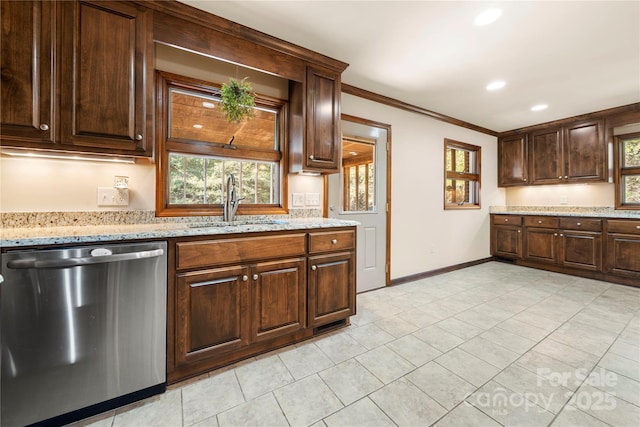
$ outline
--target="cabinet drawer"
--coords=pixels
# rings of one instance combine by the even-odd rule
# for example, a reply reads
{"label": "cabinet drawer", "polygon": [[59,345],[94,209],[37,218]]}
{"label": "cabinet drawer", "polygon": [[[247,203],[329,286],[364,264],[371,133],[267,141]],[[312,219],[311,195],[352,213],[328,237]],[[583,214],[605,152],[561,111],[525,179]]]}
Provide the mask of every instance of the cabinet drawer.
{"label": "cabinet drawer", "polygon": [[522,216],[518,215],[494,215],[493,218],[493,223],[497,225],[503,224],[514,225],[521,225],[522,221]]}
{"label": "cabinet drawer", "polygon": [[613,233],[636,234],[640,234],[640,221],[626,220],[608,220],[608,232]]}
{"label": "cabinet drawer", "polygon": [[234,263],[244,263],[257,260],[304,255],[305,251],[305,234],[289,234],[283,235],[199,241],[191,242],[180,242],[176,244],[176,269],[183,269]]}
{"label": "cabinet drawer", "polygon": [[560,218],[560,229],[573,230],[596,231],[602,231],[602,220],[598,219],[572,218]]}
{"label": "cabinet drawer", "polygon": [[309,236],[309,253],[316,253],[343,250],[350,250],[355,248],[355,233],[352,229],[347,231],[339,231],[310,233]]}
{"label": "cabinet drawer", "polygon": [[524,222],[525,226],[529,227],[552,228],[558,228],[559,221],[557,217],[545,216],[524,216]]}

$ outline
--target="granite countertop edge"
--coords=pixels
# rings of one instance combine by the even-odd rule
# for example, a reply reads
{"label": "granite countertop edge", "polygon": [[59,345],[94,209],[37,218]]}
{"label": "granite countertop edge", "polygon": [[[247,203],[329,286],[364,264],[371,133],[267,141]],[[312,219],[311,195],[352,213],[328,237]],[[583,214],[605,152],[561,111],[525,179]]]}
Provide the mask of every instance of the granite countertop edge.
{"label": "granite countertop edge", "polygon": [[490,214],[523,215],[552,216],[573,216],[586,217],[609,218],[634,219],[640,219],[640,211],[626,210],[617,210],[610,207],[572,207],[554,206],[550,207],[518,206],[490,206]]}
{"label": "granite countertop edge", "polygon": [[119,225],[51,227],[17,228],[1,230],[0,243],[1,248],[52,245],[76,243],[81,244],[88,243],[111,242],[134,240],[145,240],[200,236],[219,236],[229,234],[245,234],[262,232],[307,230],[329,228],[351,227],[360,225],[358,221],[318,218],[312,219],[294,219],[272,223],[232,225],[222,225],[218,224],[211,226],[204,224],[200,227],[192,224],[177,223],[163,224],[141,224]]}

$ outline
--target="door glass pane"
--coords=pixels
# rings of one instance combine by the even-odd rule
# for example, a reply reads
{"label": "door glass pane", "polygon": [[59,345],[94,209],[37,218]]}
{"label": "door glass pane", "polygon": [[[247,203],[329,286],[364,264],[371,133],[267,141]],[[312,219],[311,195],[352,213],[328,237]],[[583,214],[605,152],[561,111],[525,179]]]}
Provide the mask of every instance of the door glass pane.
{"label": "door glass pane", "polygon": [[623,203],[628,204],[640,204],[640,175],[624,175],[623,178],[623,195],[624,199]]}
{"label": "door glass pane", "polygon": [[640,138],[634,138],[634,139],[623,140],[623,167],[640,167]]}
{"label": "door glass pane", "polygon": [[358,137],[343,136],[342,161],[342,166],[344,209],[345,212],[371,212],[375,210],[375,140]]}

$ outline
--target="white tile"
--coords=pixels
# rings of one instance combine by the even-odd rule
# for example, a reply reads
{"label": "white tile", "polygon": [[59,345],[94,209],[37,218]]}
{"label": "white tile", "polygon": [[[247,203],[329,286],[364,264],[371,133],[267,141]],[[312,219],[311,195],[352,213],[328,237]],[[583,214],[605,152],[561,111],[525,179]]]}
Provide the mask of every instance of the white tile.
{"label": "white tile", "polygon": [[480,386],[497,374],[500,370],[494,366],[458,348],[455,348],[434,360],[439,364],[458,375],[467,381],[477,386]]}
{"label": "white tile", "polygon": [[481,411],[470,404],[466,402],[462,402],[434,425],[434,427],[500,427],[501,425]]}
{"label": "white tile", "polygon": [[463,350],[503,370],[504,368],[518,359],[519,354],[509,350],[493,342],[481,337],[476,337],[459,346]]}
{"label": "white tile", "polygon": [[368,398],[364,398],[324,419],[325,424],[329,427],[342,427],[346,426],[353,427],[370,427],[374,426],[379,427],[393,427],[397,425],[379,408]]}
{"label": "white tile", "polygon": [[432,325],[421,329],[411,334],[416,337],[442,352],[445,352],[463,343],[463,339],[441,328],[436,325]]}
{"label": "white tile", "polygon": [[263,359],[257,360],[251,364],[238,367],[235,371],[244,395],[248,399],[252,399],[295,381],[277,354]]}
{"label": "white tile", "polygon": [[407,426],[430,425],[445,414],[446,410],[405,378],[401,378],[387,385],[383,388],[370,395],[371,399],[399,426]]}
{"label": "white tile", "polygon": [[313,343],[309,343],[281,353],[278,356],[282,361],[295,379],[300,379],[307,376],[325,369],[334,365],[332,361]]}
{"label": "white tile", "polygon": [[347,333],[360,344],[370,350],[385,344],[395,339],[395,337],[382,329],[375,323],[372,323],[349,329]]}
{"label": "white tile", "polygon": [[386,344],[386,346],[416,366],[421,366],[442,354],[443,353],[412,335],[408,335]]}
{"label": "white tile", "polygon": [[367,351],[366,347],[363,346],[346,333],[339,333],[321,339],[314,343],[336,364],[356,356]]}
{"label": "white tile", "polygon": [[172,390],[148,400],[142,405],[126,411],[117,410],[112,425],[115,427],[143,427],[147,426],[151,427],[159,425],[165,425],[169,427],[182,425],[181,390]]}
{"label": "white tile", "polygon": [[415,369],[415,366],[399,355],[388,348],[383,346],[363,354],[356,357],[356,360],[377,377],[383,383],[387,384]]}
{"label": "white tile", "polygon": [[203,420],[240,404],[245,401],[234,371],[227,371],[222,373],[186,386],[182,388],[182,412],[185,426],[190,425]]}
{"label": "white tile", "polygon": [[319,373],[319,375],[330,388],[346,406],[359,399],[382,387],[384,384],[365,368],[356,359],[350,359],[342,363]]}
{"label": "white tile", "polygon": [[434,399],[442,406],[450,410],[460,403],[469,395],[476,390],[476,386],[464,380],[460,377],[435,362],[431,362],[406,375],[407,380],[408,379],[429,396]]}
{"label": "white tile", "polygon": [[287,426],[287,421],[272,393],[269,393],[262,396],[235,407],[227,411],[220,413],[217,417],[220,427],[253,426],[262,426],[266,427],[277,426]]}
{"label": "white tile", "polygon": [[306,426],[314,423],[343,408],[343,406],[335,395],[321,379],[315,374],[281,388],[274,391],[275,396],[287,419],[291,426]]}

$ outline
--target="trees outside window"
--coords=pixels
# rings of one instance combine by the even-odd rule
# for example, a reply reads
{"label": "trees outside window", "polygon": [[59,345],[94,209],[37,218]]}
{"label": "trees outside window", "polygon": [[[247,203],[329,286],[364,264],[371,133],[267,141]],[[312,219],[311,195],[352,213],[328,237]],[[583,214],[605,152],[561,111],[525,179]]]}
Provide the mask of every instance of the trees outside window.
{"label": "trees outside window", "polygon": [[481,147],[449,139],[445,139],[444,145],[445,157],[444,162],[445,168],[444,209],[480,209]]}
{"label": "trees outside window", "polygon": [[616,190],[616,207],[622,209],[640,209],[640,133],[632,133],[615,137],[614,150],[614,162]]}

